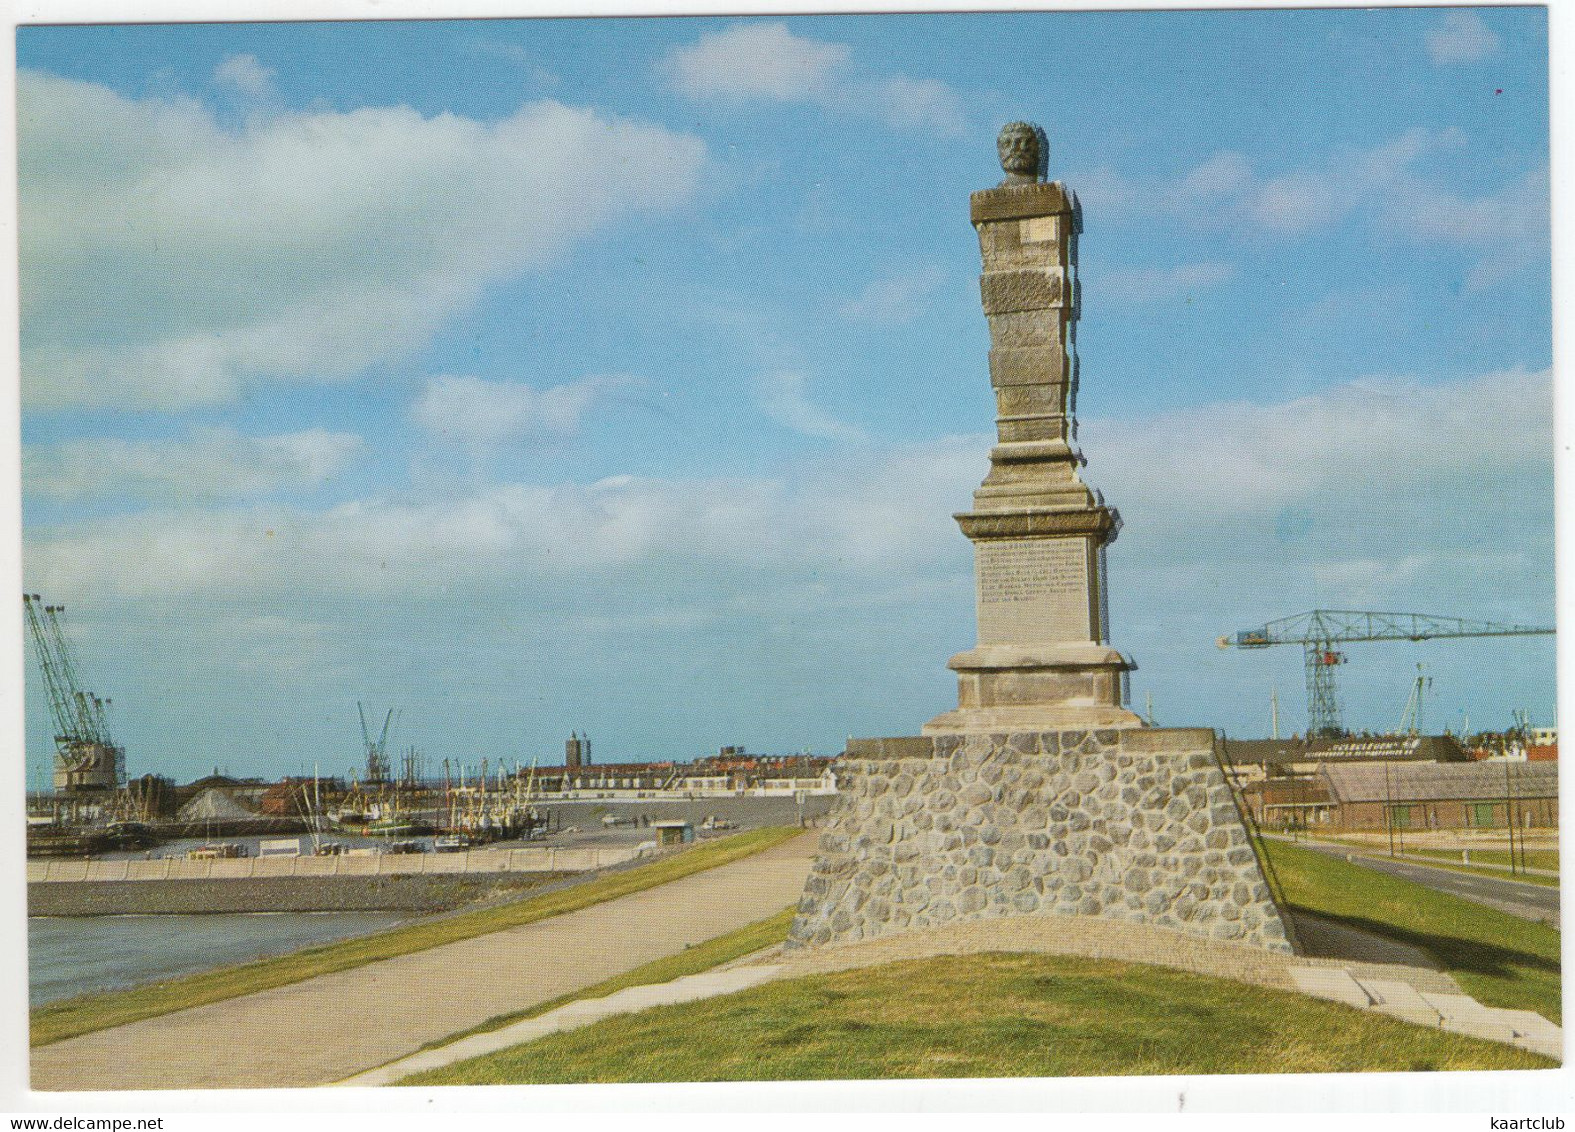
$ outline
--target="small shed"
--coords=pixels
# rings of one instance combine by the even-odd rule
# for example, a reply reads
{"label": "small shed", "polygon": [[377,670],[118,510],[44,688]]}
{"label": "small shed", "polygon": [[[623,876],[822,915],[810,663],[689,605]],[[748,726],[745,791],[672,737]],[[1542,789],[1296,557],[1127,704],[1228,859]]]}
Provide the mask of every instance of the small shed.
{"label": "small shed", "polygon": [[693,842],[695,836],[693,826],[689,821],[681,819],[670,819],[651,822],[651,828],[655,830],[659,846],[665,847]]}

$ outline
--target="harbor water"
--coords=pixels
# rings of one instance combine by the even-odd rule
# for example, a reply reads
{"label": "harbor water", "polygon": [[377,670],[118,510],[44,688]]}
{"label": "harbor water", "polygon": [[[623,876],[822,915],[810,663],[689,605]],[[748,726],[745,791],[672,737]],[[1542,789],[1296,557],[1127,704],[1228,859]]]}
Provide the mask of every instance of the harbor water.
{"label": "harbor water", "polygon": [[271,913],[65,917],[33,917],[28,920],[30,1002],[34,1006],[84,993],[126,987],[296,950],[308,946],[379,931],[410,919],[410,914],[391,912]]}

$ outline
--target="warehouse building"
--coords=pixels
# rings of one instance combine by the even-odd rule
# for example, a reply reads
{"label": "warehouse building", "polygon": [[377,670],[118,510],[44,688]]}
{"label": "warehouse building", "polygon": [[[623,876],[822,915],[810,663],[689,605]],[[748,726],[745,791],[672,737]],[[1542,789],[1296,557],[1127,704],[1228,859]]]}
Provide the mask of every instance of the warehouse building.
{"label": "warehouse building", "polygon": [[1496,761],[1460,764],[1396,763],[1325,764],[1320,771],[1322,800],[1316,811],[1308,814],[1309,824],[1347,830],[1417,829],[1455,829],[1554,828],[1558,824],[1557,763]]}

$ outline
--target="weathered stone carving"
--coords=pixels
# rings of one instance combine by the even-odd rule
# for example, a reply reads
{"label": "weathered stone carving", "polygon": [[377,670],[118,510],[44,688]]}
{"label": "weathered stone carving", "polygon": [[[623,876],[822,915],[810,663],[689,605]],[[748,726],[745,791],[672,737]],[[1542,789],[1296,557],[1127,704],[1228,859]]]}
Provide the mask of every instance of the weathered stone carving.
{"label": "weathered stone carving", "polygon": [[1038,180],[1042,161],[1042,149],[1040,131],[1031,123],[1017,121],[1009,123],[1001,129],[997,140],[998,152],[1002,169],[1008,174],[1003,184],[1033,183]]}

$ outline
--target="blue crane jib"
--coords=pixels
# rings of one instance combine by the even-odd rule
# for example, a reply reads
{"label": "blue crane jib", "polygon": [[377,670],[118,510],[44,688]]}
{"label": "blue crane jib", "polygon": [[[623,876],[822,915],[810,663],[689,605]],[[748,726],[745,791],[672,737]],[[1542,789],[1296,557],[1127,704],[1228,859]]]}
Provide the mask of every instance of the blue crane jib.
{"label": "blue crane jib", "polygon": [[1345,662],[1344,654],[1333,646],[1351,642],[1549,635],[1555,629],[1424,614],[1341,610],[1312,610],[1216,639],[1220,648],[1258,649],[1284,644],[1303,645],[1308,697],[1308,735],[1333,738],[1345,734],[1333,675],[1335,667]]}
{"label": "blue crane jib", "polygon": [[1221,647],[1266,647],[1278,644],[1326,644],[1361,641],[1401,640],[1420,641],[1426,639],[1553,634],[1554,629],[1421,614],[1362,611],[1315,610],[1269,622],[1262,627],[1236,632],[1233,640],[1221,639]]}

